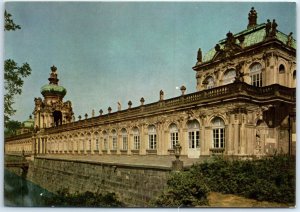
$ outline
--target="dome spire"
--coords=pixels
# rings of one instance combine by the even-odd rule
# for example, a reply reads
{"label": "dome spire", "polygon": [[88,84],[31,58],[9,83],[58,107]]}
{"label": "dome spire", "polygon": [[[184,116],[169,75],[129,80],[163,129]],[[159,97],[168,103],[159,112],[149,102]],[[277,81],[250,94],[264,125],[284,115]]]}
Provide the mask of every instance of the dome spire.
{"label": "dome spire", "polygon": [[50,84],[52,84],[57,85],[59,80],[57,77],[57,71],[56,73],[57,69],[54,65],[51,67],[51,71],[49,79],[48,77],[49,83]]}
{"label": "dome spire", "polygon": [[57,95],[62,97],[62,99],[65,95],[67,91],[66,90],[63,86],[59,86],[58,83],[59,79],[57,77],[57,69],[54,65],[50,68],[51,70],[50,77],[48,78],[49,82],[49,84],[45,85],[41,88],[41,92],[43,96],[46,96],[51,95],[49,96]]}

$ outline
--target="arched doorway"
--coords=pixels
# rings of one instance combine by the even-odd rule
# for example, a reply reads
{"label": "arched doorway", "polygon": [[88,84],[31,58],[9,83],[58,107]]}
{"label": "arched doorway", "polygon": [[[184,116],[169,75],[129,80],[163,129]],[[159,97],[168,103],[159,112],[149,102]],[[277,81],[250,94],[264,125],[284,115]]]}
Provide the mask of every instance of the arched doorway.
{"label": "arched doorway", "polygon": [[196,120],[190,120],[187,122],[188,138],[188,157],[191,158],[198,158],[200,155],[200,125],[198,121]]}
{"label": "arched doorway", "polygon": [[54,126],[56,127],[60,125],[62,125],[62,115],[61,111],[54,110],[56,111],[53,112],[54,122]]}

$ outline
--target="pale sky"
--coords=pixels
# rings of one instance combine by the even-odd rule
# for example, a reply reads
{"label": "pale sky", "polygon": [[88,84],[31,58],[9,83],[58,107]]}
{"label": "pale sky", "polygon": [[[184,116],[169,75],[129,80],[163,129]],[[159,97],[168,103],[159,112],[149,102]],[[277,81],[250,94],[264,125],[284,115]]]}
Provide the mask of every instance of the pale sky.
{"label": "pale sky", "polygon": [[88,113],[90,118],[93,108],[97,116],[100,109],[106,113],[109,106],[116,112],[118,100],[122,105],[122,109],[126,109],[129,100],[133,101],[133,107],[140,105],[139,98],[144,97],[146,104],[159,100],[159,90],[163,90],[167,99],[180,95],[180,91],[175,88],[185,84],[188,93],[196,92],[196,84],[195,73],[192,69],[196,62],[198,48],[202,49],[203,55],[220,40],[226,37],[228,31],[236,33],[246,29],[248,22],[248,13],[253,5],[258,13],[258,24],[263,23],[268,19],[275,19],[278,24],[278,29],[286,34],[293,32],[296,38],[296,8],[294,3],[224,3],[185,2],[181,3],[161,2],[140,3],[136,2],[92,2],[88,3],[70,2],[10,2],[5,4],[5,9],[13,15],[14,22],[21,25],[22,29],[14,32],[5,32],[5,48],[4,59],[12,58],[20,65],[25,62],[29,63],[32,69],[32,73],[25,81],[22,94],[16,98],[14,108],[18,111],[12,119],[20,121],[25,121],[34,110],[34,97],[42,97],[39,90],[43,85],[47,84],[51,66],[55,65],[58,69],[59,84],[67,88],[67,94],[64,99],[72,102],[75,117]]}

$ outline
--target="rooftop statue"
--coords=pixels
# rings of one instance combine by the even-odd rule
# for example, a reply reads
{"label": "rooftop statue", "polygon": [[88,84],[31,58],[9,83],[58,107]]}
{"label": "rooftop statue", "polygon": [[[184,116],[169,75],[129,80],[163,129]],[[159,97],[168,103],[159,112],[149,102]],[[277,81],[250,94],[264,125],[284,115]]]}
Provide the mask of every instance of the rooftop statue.
{"label": "rooftop statue", "polygon": [[268,37],[270,33],[271,27],[272,25],[269,19],[267,19],[267,23],[265,28],[266,32],[266,37]]}
{"label": "rooftop statue", "polygon": [[200,47],[198,50],[197,56],[197,60],[200,64],[202,61],[202,52]]}
{"label": "rooftop statue", "polygon": [[291,31],[287,38],[287,43],[286,43],[289,47],[290,45],[291,47],[293,38],[292,34],[293,34]]}
{"label": "rooftop statue", "polygon": [[272,37],[276,36],[277,26],[278,26],[274,18],[272,24],[268,18],[267,22],[265,30],[266,30],[266,38],[268,37]]}
{"label": "rooftop statue", "polygon": [[276,34],[276,29],[278,25],[277,24],[275,20],[276,19],[273,19],[272,26],[272,31],[270,32],[270,36],[275,36]]}
{"label": "rooftop statue", "polygon": [[250,29],[248,28],[252,28],[256,26],[257,25],[256,21],[257,23],[257,13],[255,9],[253,8],[255,7],[252,7],[248,15],[248,20],[249,20],[247,28]]}

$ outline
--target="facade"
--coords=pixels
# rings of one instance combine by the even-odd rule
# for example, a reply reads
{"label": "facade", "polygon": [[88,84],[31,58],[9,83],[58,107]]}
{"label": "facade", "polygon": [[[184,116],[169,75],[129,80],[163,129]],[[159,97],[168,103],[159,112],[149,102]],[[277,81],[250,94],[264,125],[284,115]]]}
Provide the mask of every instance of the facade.
{"label": "facade", "polygon": [[196,158],[220,154],[231,156],[247,157],[272,155],[278,153],[295,154],[296,130],[296,42],[292,37],[292,33],[287,35],[277,30],[276,21],[260,24],[256,24],[257,12],[252,8],[249,14],[249,22],[246,30],[235,34],[228,32],[225,39],[220,40],[216,45],[202,57],[202,52],[199,48],[196,65],[192,68],[196,72],[197,92],[186,94],[184,86],[180,87],[183,95],[169,99],[164,99],[164,92],[160,91],[158,101],[150,104],[144,104],[144,98],[140,99],[140,106],[133,107],[130,100],[127,109],[113,112],[109,106],[107,114],[100,110],[98,115],[93,114],[89,119],[87,114],[81,120],[75,121],[70,100],[63,103],[63,98],[66,93],[65,89],[57,84],[58,80],[56,67],[52,67],[48,85],[43,86],[41,90],[44,99],[35,98],[34,121],[35,131],[6,139],[5,146],[6,153],[19,153],[24,151],[29,154],[116,155],[174,155],[174,147],[178,142],[182,148],[181,154],[190,158]]}

